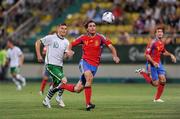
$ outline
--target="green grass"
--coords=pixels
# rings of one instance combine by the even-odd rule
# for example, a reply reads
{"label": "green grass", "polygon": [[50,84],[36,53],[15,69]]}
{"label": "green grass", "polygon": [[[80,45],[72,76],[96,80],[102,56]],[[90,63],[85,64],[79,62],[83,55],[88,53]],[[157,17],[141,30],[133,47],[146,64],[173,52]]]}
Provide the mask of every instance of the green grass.
{"label": "green grass", "polygon": [[16,91],[14,84],[10,83],[0,83],[0,119],[83,119],[87,118],[90,119],[180,119],[180,84],[167,84],[165,91],[162,97],[166,102],[164,103],[152,103],[153,96],[155,92],[155,88],[154,88],[147,84],[93,84],[93,95],[92,99],[96,106],[94,110],[90,112],[85,111],[85,107],[84,98],[83,92],[79,94],[75,94],[67,92],[65,92],[63,96],[66,107],[64,108],[59,108],[56,103],[54,97],[52,100],[52,109],[48,109],[42,106],[42,101],[44,97],[38,95],[39,88],[41,83],[30,83],[21,91]]}

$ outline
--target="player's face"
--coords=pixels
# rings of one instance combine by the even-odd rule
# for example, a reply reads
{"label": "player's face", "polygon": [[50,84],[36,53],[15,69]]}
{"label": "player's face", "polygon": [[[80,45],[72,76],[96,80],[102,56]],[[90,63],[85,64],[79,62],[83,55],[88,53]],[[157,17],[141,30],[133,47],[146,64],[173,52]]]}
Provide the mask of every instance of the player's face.
{"label": "player's face", "polygon": [[87,31],[91,34],[95,34],[96,32],[96,24],[92,22],[88,24],[88,26]]}
{"label": "player's face", "polygon": [[59,36],[60,34],[63,38],[67,33],[67,26],[65,25],[61,25],[60,26],[59,25],[57,29]]}
{"label": "player's face", "polygon": [[162,29],[157,29],[156,32],[156,37],[160,38],[159,39],[163,38],[163,36],[164,34]]}
{"label": "player's face", "polygon": [[12,43],[8,41],[7,42],[7,46],[8,48],[12,48]]}

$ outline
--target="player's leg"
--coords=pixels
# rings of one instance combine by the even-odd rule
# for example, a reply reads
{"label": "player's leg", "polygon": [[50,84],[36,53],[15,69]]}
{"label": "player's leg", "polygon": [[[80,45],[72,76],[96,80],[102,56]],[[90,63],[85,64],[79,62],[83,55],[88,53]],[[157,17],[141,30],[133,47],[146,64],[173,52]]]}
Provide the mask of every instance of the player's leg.
{"label": "player's leg", "polygon": [[158,73],[157,70],[159,69],[155,68],[157,67],[151,66],[151,71],[152,81],[152,85],[155,87],[157,87],[159,83]]}
{"label": "player's leg", "polygon": [[150,76],[150,67],[149,63],[146,63],[146,72],[145,69],[141,68],[136,69],[135,72],[140,74],[146,81],[147,83],[152,84],[152,80]]}
{"label": "player's leg", "polygon": [[43,105],[44,105],[49,108],[51,108],[50,101],[54,95],[59,89],[60,91],[59,87],[61,87],[58,85],[61,85],[61,80],[64,76],[63,70],[62,67],[51,65],[47,65],[47,69],[52,78],[53,82],[53,85],[51,85],[48,91],[48,93],[44,100],[43,101]]}
{"label": "player's leg", "polygon": [[26,86],[26,80],[22,75],[18,73],[16,77],[16,78],[20,80],[22,84],[22,86]]}
{"label": "player's leg", "polygon": [[86,110],[89,111],[91,109],[95,108],[95,105],[91,103],[92,90],[91,85],[92,87],[93,78],[96,73],[97,69],[97,67],[91,65],[84,60],[81,60],[79,66],[79,68],[82,74],[81,79],[82,82],[84,86],[84,91],[86,102]]}
{"label": "player's leg", "polygon": [[[58,86],[58,90],[59,89],[56,97],[56,101],[60,107],[65,107],[65,105],[62,98],[62,95],[64,91],[64,89],[60,89]],[[62,78],[61,82],[62,84],[66,84],[67,82],[67,78],[65,77],[63,78]],[[61,86],[60,84],[59,86]]]}
{"label": "player's leg", "polygon": [[26,86],[26,79],[20,74],[20,70],[19,67],[15,67],[16,76],[16,80],[17,79],[21,82],[22,86]]}
{"label": "player's leg", "polygon": [[83,85],[81,80],[79,80],[77,84],[63,84],[59,87],[62,89],[72,92],[79,93],[84,89],[84,85]]}
{"label": "player's leg", "polygon": [[12,76],[12,80],[15,84],[17,88],[17,90],[21,90],[22,89],[21,82],[16,78],[17,74],[16,68],[15,67],[11,67],[13,68],[10,68],[11,76]]}
{"label": "player's leg", "polygon": [[165,102],[161,99],[160,98],[164,90],[165,85],[166,83],[165,70],[163,66],[161,65],[163,64],[158,65],[160,66],[158,69],[158,74],[159,82],[157,88],[157,92],[155,96],[155,102]]}
{"label": "player's leg", "polygon": [[86,83],[84,89],[85,96],[86,102],[86,107],[87,105],[86,109],[89,111],[92,107],[91,99],[92,93],[92,87],[91,89],[93,80],[93,75],[91,71],[86,71],[84,74],[86,81]]}
{"label": "player's leg", "polygon": [[40,90],[39,94],[42,95],[44,94],[45,87],[47,83],[48,79],[48,77],[47,76],[43,76],[41,83]]}
{"label": "player's leg", "polygon": [[40,95],[43,95],[45,88],[46,85],[49,78],[49,74],[47,70],[45,69],[44,68],[43,76],[40,88],[40,93],[39,91]]}

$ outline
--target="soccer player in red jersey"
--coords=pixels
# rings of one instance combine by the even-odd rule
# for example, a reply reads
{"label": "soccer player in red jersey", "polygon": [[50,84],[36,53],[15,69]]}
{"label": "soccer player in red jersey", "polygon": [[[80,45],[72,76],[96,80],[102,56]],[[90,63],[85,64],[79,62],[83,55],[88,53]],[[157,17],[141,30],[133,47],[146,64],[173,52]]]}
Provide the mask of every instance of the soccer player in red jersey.
{"label": "soccer player in red jersey", "polygon": [[119,63],[120,60],[118,56],[115,48],[112,44],[111,41],[104,36],[96,32],[96,24],[94,21],[90,20],[85,25],[87,32],[86,34],[82,35],[70,44],[68,50],[69,48],[69,50],[68,54],[70,58],[73,54],[72,47],[79,45],[80,43],[82,46],[83,53],[82,58],[79,64],[79,66],[81,73],[82,73],[81,78],[77,84],[76,85],[72,84],[63,84],[61,87],[61,88],[72,92],[76,92],[78,93],[82,91],[84,89],[85,96],[86,102],[86,110],[89,111],[94,108],[95,108],[95,105],[91,103],[91,101],[92,89],[91,89],[94,76],[95,76],[97,69],[100,63],[100,60],[102,52],[103,45],[106,45],[110,50],[112,54],[113,59],[115,63]]}
{"label": "soccer player in red jersey", "polygon": [[169,52],[165,49],[164,44],[162,39],[164,34],[164,30],[163,27],[157,27],[155,33],[155,35],[156,37],[150,41],[150,42],[147,46],[145,53],[145,56],[147,60],[147,66],[149,63],[150,67],[151,77],[142,69],[137,69],[136,72],[143,76],[147,82],[156,87],[157,87],[157,92],[154,99],[154,102],[165,102],[161,99],[160,98],[163,92],[166,81],[165,72],[165,70],[161,62],[161,54],[165,56],[170,56],[172,60],[172,62],[176,63],[176,59],[174,55]]}
{"label": "soccer player in red jersey", "polygon": [[[39,94],[42,95],[44,94],[45,87],[47,82],[49,78],[49,74],[47,70],[46,70],[44,66],[43,77],[42,75],[42,80],[40,88],[40,90]],[[42,53],[42,55],[46,56],[44,55],[46,55],[47,47],[44,47]]]}

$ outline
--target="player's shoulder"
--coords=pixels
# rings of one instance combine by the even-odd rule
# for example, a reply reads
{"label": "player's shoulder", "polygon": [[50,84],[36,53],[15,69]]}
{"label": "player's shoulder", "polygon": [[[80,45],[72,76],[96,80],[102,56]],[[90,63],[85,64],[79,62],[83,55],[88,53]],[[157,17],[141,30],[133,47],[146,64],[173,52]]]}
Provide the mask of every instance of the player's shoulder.
{"label": "player's shoulder", "polygon": [[104,40],[108,40],[106,36],[100,33],[96,33],[97,36]]}
{"label": "player's shoulder", "polygon": [[7,53],[11,52],[11,49],[9,47],[7,50]]}
{"label": "player's shoulder", "polygon": [[16,52],[22,52],[21,48],[17,46],[14,47],[16,48],[14,48]]}
{"label": "player's shoulder", "polygon": [[83,34],[81,35],[76,38],[76,40],[79,39],[83,39],[87,37],[87,34]]}
{"label": "player's shoulder", "polygon": [[151,46],[153,46],[155,44],[156,40],[154,38],[150,38],[152,39],[149,39],[148,45]]}
{"label": "player's shoulder", "polygon": [[53,38],[57,37],[55,33],[54,34],[50,34],[45,36],[44,38],[48,39],[49,38],[53,39]]}
{"label": "player's shoulder", "polygon": [[65,43],[69,43],[69,40],[68,39],[64,37],[64,41]]}

